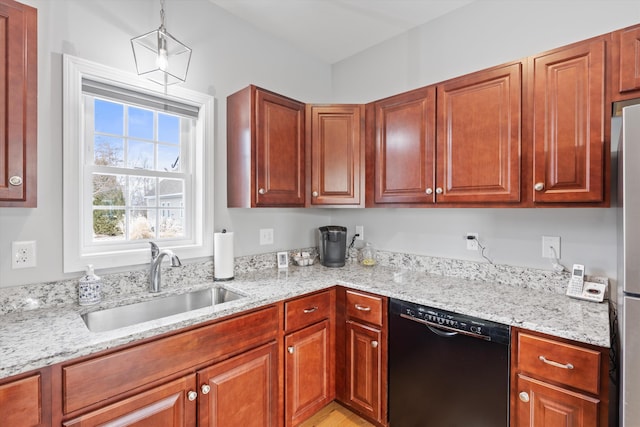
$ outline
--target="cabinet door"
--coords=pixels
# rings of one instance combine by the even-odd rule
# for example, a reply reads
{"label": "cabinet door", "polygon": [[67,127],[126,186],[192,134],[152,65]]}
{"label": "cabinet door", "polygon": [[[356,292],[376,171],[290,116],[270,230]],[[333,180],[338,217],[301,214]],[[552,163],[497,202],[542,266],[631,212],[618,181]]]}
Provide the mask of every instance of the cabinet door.
{"label": "cabinet door", "polygon": [[426,87],[382,100],[375,103],[374,107],[375,121],[374,202],[379,204],[392,203],[408,204],[425,203],[433,203],[434,199],[433,188],[434,170],[435,118],[435,87]]}
{"label": "cabinet door", "polygon": [[533,379],[518,374],[515,392],[516,412],[511,416],[516,419],[511,425],[517,427],[595,427],[599,425],[598,420],[599,400]]}
{"label": "cabinet door", "polygon": [[286,336],[285,341],[285,420],[287,426],[297,425],[323,407],[333,399],[333,364],[331,359],[330,332],[328,319],[321,322]]}
{"label": "cabinet door", "polygon": [[199,400],[199,426],[222,427],[226,426],[261,427],[277,426],[278,417],[277,344],[274,342],[230,359],[198,372]]}
{"label": "cabinet door", "polygon": [[196,427],[196,397],[188,395],[195,393],[195,375],[190,375],[170,382],[124,400],[91,412],[69,421],[63,422],[63,427],[123,426],[134,427]]}
{"label": "cabinet door", "polygon": [[292,100],[273,93],[257,89],[256,94],[256,127],[255,166],[256,206],[260,207],[271,206],[304,206],[305,198],[304,104]]}
{"label": "cabinet door", "polygon": [[492,202],[518,202],[520,197],[521,113],[522,75],[522,63],[516,63],[507,66],[475,73],[446,82],[437,88],[437,160],[436,199],[437,203]]}
{"label": "cabinet door", "polygon": [[[622,93],[640,90],[640,26],[639,26],[615,32],[613,36],[617,38],[619,47],[619,67],[618,74],[619,84],[617,91]],[[615,71],[615,63],[613,68]]]}
{"label": "cabinet door", "polygon": [[0,424],[15,427],[33,427],[50,425],[50,420],[47,419],[48,414],[44,413],[46,403],[43,394],[42,374],[38,374],[21,379],[13,381],[0,385]]}
{"label": "cabinet door", "polygon": [[534,116],[534,164],[533,199],[535,203],[558,202],[601,202],[604,196],[605,116],[604,112],[605,64],[605,40],[599,40],[581,43],[546,55],[533,58]]}
{"label": "cabinet door", "polygon": [[362,105],[338,105],[334,106],[307,106],[307,130],[310,134],[311,157],[310,164],[311,170],[310,205],[359,205],[362,201],[361,196],[363,192],[364,176],[364,145],[361,140],[364,134],[362,121],[364,117]]}
{"label": "cabinet door", "polygon": [[352,321],[348,321],[346,326],[347,342],[347,388],[349,404],[375,420],[382,421],[381,415],[383,387],[382,356],[383,347],[381,330],[369,327]]}
{"label": "cabinet door", "polygon": [[0,202],[0,206],[36,207],[37,139],[37,14],[36,9],[11,0],[1,0],[0,5],[0,130]]}

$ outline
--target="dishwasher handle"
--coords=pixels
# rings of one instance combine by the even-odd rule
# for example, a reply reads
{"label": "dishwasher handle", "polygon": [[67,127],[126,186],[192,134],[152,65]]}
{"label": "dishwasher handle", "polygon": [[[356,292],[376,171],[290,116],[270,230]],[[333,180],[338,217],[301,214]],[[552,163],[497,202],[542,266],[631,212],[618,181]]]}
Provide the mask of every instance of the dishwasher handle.
{"label": "dishwasher handle", "polygon": [[442,325],[417,318],[401,313],[400,316],[402,318],[426,325],[430,330],[440,336],[450,338],[458,334],[464,335],[470,337],[482,339],[486,341],[492,341],[491,337],[489,336],[478,334],[457,329]]}

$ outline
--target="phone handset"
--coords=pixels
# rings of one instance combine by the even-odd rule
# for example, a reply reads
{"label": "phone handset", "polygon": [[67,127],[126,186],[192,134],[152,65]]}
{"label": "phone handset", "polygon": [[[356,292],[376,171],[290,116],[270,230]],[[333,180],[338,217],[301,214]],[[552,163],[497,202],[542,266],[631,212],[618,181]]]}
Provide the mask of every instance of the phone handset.
{"label": "phone handset", "polygon": [[581,296],[583,292],[584,280],[584,265],[574,264],[572,270],[572,274],[567,290],[567,295],[570,296],[577,297]]}
{"label": "phone handset", "polygon": [[575,298],[597,302],[603,302],[608,283],[584,282],[584,265],[574,264],[572,270],[572,275],[567,290],[566,295]]}

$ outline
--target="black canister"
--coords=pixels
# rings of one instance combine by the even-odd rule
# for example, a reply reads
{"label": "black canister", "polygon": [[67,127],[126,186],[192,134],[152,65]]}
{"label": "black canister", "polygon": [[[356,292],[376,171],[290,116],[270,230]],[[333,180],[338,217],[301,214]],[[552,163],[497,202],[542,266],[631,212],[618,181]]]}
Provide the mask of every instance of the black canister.
{"label": "black canister", "polygon": [[342,267],[345,265],[346,253],[347,228],[342,226],[337,226],[332,225],[328,226],[319,227],[318,232],[318,251],[321,264],[327,267]]}

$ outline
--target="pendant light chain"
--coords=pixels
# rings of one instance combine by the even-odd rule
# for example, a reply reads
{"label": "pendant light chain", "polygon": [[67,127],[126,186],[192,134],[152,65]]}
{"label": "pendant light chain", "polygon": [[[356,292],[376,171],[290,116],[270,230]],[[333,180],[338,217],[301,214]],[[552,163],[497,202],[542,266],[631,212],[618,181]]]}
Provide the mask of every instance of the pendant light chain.
{"label": "pendant light chain", "polygon": [[160,14],[161,22],[160,28],[163,32],[164,31],[166,30],[165,25],[165,13],[164,9],[165,5],[165,0],[160,0],[161,6]]}

